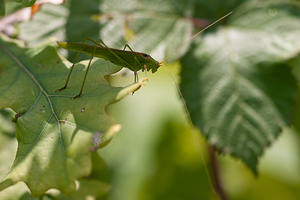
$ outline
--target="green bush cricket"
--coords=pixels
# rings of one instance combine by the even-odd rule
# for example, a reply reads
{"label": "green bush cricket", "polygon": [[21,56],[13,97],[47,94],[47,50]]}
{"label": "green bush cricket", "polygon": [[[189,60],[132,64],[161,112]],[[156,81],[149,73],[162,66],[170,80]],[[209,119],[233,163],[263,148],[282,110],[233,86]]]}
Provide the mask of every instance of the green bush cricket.
{"label": "green bush cricket", "polygon": [[[90,65],[93,58],[94,57],[102,58],[111,62],[114,64],[127,68],[134,72],[134,81],[137,82],[138,80],[137,72],[141,70],[146,72],[151,70],[154,74],[161,65],[162,67],[162,62],[158,62],[149,55],[144,53],[138,52],[133,51],[128,44],[125,45],[123,50],[111,48],[106,45],[102,40],[94,41],[90,39],[85,39],[96,45],[93,45],[84,43],[74,42],[57,42],[58,46],[59,46],[65,49],[76,51],[77,53],[75,61],[78,59],[80,53],[84,53],[91,56],[84,78],[79,94],[73,97],[74,98],[80,97],[82,93]],[[189,39],[192,40],[196,37],[201,33],[217,23],[233,13],[230,12],[207,26],[194,35],[194,36]],[[67,87],[71,74],[76,63],[74,62],[70,70],[64,87],[60,88],[59,91],[63,90]],[[129,50],[125,50],[127,46]],[[175,53],[178,48],[173,52]]]}

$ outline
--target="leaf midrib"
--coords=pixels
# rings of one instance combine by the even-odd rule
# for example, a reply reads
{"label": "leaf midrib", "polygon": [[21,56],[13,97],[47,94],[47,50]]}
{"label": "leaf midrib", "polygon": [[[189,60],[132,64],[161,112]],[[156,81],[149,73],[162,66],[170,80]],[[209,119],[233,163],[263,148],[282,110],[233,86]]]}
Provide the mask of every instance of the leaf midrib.
{"label": "leaf midrib", "polygon": [[18,67],[24,71],[31,79],[39,89],[44,95],[46,98],[50,107],[52,113],[55,117],[58,124],[59,124],[59,120],[57,114],[55,112],[53,105],[47,92],[46,91],[39,82],[34,76],[25,66],[18,58],[3,46],[0,43],[0,48],[10,57],[14,60]]}
{"label": "leaf midrib", "polygon": [[[241,109],[245,103],[240,96],[239,89],[239,83],[240,81],[238,80],[240,75],[237,69],[237,66],[233,60],[234,60],[233,58],[235,54],[234,50],[232,49],[232,45],[230,35],[227,30],[226,33],[226,40],[228,48],[229,56],[229,60],[231,64],[232,73],[233,79],[234,88],[233,95],[235,95],[237,98],[238,110],[238,114],[241,118],[242,121],[247,122],[244,117],[244,114],[242,114]],[[266,141],[268,135],[271,135],[266,132],[266,134],[264,133],[263,132],[262,136]],[[272,133],[271,136],[273,136]],[[266,96],[265,97],[268,99]],[[273,101],[268,101],[271,102]]]}
{"label": "leaf midrib", "polygon": [[[57,122],[58,128],[60,135],[60,139],[62,144],[63,152],[66,152],[64,143],[62,137],[60,122],[60,121],[56,113],[55,112],[52,101],[51,102],[50,96],[35,77],[26,67],[16,56],[7,49],[0,43],[0,49],[10,57],[17,65],[17,66],[27,74],[39,89],[40,91],[46,98],[50,107],[52,113],[49,119],[48,120],[52,118],[52,114],[54,116]],[[63,154],[63,157],[65,157],[65,154]],[[41,132],[43,132],[43,128]],[[38,137],[40,137],[40,133]]]}

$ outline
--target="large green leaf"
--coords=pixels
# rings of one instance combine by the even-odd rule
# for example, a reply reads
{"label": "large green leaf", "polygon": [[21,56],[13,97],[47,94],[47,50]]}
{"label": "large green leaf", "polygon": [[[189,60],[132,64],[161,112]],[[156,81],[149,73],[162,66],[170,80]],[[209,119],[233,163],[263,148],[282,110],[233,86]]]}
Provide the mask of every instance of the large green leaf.
{"label": "large green leaf", "polygon": [[293,108],[297,91],[297,85],[290,69],[285,62],[300,53],[300,9],[299,5],[284,2],[271,4],[263,3],[246,5],[235,14],[229,25],[220,29],[215,33],[207,35],[197,43],[196,47],[185,56],[182,63],[182,75],[181,89],[193,122],[208,139],[210,143],[225,153],[229,153],[241,159],[256,173],[258,159],[262,154],[265,148],[275,140],[284,126],[291,124]]}
{"label": "large green leaf", "polygon": [[111,135],[119,130],[120,126],[115,124],[106,112],[107,106],[138,89],[143,82],[136,83],[127,88],[111,87],[104,77],[117,71],[121,68],[103,60],[98,60],[92,63],[91,69],[86,84],[83,95],[76,99],[70,98],[79,91],[87,61],[76,65],[77,69],[73,72],[69,88],[60,93],[56,92],[64,83],[70,64],[56,53],[56,49],[50,46],[29,49],[23,48],[14,43],[0,39],[0,109],[11,108],[17,113],[17,132],[18,148],[15,161],[9,173],[0,185],[0,190],[23,180],[28,186],[34,195],[40,195],[51,188],[56,188],[66,193],[72,193],[75,189],[75,180],[90,173],[91,169],[90,149],[93,145],[92,140],[94,133],[99,132],[103,143],[110,139]]}

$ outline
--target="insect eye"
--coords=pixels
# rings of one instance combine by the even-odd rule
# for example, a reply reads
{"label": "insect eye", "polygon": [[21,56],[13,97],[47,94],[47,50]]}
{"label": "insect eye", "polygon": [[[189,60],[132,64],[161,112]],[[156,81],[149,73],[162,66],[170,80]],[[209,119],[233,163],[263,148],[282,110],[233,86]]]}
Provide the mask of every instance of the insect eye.
{"label": "insect eye", "polygon": [[145,54],[142,55],[147,58],[149,57],[149,55]]}

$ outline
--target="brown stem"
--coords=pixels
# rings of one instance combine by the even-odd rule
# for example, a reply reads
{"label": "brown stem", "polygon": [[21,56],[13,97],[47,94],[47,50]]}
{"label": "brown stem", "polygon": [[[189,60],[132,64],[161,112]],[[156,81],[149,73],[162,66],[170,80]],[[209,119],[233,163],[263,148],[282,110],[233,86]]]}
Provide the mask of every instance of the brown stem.
{"label": "brown stem", "polygon": [[221,200],[228,200],[228,198],[224,190],[223,186],[221,182],[219,170],[218,162],[216,157],[215,148],[214,146],[209,146],[208,148],[210,160],[212,173],[213,181],[215,189]]}

